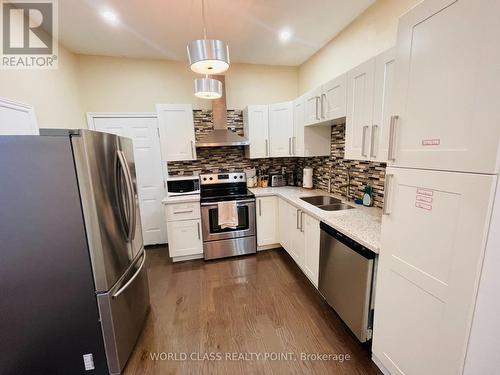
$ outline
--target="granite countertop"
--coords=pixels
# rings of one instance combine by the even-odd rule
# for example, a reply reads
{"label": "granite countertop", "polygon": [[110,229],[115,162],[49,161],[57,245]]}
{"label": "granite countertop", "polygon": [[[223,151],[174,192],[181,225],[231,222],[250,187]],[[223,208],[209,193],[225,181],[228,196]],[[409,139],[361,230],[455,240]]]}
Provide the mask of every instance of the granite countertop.
{"label": "granite countertop", "polygon": [[342,210],[338,211],[324,211],[298,198],[300,197],[320,195],[329,195],[333,197],[338,198],[345,202],[345,198],[334,194],[329,194],[322,190],[317,190],[305,189],[298,187],[270,187],[266,188],[250,188],[256,197],[273,196],[278,196],[319,220],[323,222],[356,241],[374,252],[378,254],[380,247],[380,242],[382,209],[371,207],[366,207],[349,202],[355,209]]}
{"label": "granite countertop", "polygon": [[189,195],[168,196],[166,196],[162,201],[163,204],[175,204],[180,203],[199,202],[200,200],[200,194],[191,194]]}

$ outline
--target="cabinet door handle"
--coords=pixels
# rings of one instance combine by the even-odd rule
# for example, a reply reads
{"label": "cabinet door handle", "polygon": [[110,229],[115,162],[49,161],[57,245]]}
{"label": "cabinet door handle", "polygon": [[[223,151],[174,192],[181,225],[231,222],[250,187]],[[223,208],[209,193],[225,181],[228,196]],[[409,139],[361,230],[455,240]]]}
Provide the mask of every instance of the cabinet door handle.
{"label": "cabinet door handle", "polygon": [[366,141],[366,131],[367,131],[369,127],[367,126],[363,126],[362,137],[362,147],[361,154],[362,156],[367,157],[367,155],[365,151]]}
{"label": "cabinet door handle", "polygon": [[289,153],[290,157],[292,155],[291,144],[291,137],[289,137],[288,140],[289,140],[288,144],[289,148]]}
{"label": "cabinet door handle", "polygon": [[191,154],[193,159],[195,158],[194,147],[194,141],[191,140]]}
{"label": "cabinet door handle", "polygon": [[296,221],[296,229],[300,229],[299,224],[299,214],[300,210],[298,209],[297,208]]}
{"label": "cabinet door handle", "polygon": [[389,204],[388,205],[389,198],[389,194],[392,184],[393,174],[386,174],[386,176],[384,188],[384,196],[383,211],[383,215],[390,215],[390,211],[388,210]]}
{"label": "cabinet door handle", "polygon": [[326,101],[323,99],[327,99],[327,97],[325,93],[323,93],[321,99],[321,115],[323,119],[326,117],[325,114],[325,110],[326,104],[325,106]]}
{"label": "cabinet door handle", "polygon": [[376,158],[375,149],[375,130],[378,129],[378,125],[372,125],[371,137],[370,152],[370,156],[374,158]]}
{"label": "cabinet door handle", "polygon": [[320,97],[316,96],[315,98],[316,106],[316,119],[319,120],[320,120],[320,117],[318,113],[319,105],[319,101]]}
{"label": "cabinet door handle", "polygon": [[259,216],[262,216],[261,207],[261,200],[259,200]]}
{"label": "cabinet door handle", "polygon": [[174,214],[188,213],[193,212],[193,209],[188,209],[190,210],[181,210],[173,211]]}
{"label": "cabinet door handle", "polygon": [[304,212],[302,210],[300,213],[300,228],[301,232],[304,232],[303,223],[303,216]]}
{"label": "cabinet door handle", "polygon": [[390,124],[389,137],[388,158],[389,161],[396,161],[394,149],[395,147],[395,134],[397,122],[400,116],[396,115],[392,115],[394,116],[391,116]]}
{"label": "cabinet door handle", "polygon": [[294,156],[296,156],[296,139],[295,135],[292,139],[292,151]]}
{"label": "cabinet door handle", "polygon": [[201,239],[200,226],[200,225],[199,221],[198,223],[197,221],[197,225],[198,239],[202,240]]}
{"label": "cabinet door handle", "polygon": [[269,156],[269,148],[268,139],[265,140],[266,156]]}

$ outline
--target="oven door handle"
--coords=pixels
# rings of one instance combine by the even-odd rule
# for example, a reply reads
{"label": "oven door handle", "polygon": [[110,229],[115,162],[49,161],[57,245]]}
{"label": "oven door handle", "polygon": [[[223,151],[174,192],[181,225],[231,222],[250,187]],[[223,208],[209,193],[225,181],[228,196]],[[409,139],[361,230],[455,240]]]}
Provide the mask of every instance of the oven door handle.
{"label": "oven door handle", "polygon": [[[236,203],[237,205],[241,203],[250,203],[255,202],[255,199],[246,199],[244,200],[240,200],[236,201]],[[202,206],[217,206],[217,202],[207,202],[199,204]]]}

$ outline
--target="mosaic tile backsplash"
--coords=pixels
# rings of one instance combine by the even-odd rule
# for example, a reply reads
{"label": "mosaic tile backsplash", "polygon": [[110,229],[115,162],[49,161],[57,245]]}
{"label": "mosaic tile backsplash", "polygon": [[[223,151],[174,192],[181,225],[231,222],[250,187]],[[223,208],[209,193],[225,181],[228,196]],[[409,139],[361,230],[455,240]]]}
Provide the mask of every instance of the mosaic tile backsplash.
{"label": "mosaic tile backsplash", "polygon": [[[386,164],[381,163],[347,160],[343,160],[345,141],[345,124],[332,125],[332,132],[331,153],[330,157],[297,158],[281,158],[249,159],[245,157],[244,147],[197,148],[197,161],[168,162],[168,171],[170,175],[193,174],[193,172],[208,173],[215,173],[233,171],[240,171],[248,167],[268,170],[269,173],[279,173],[282,167],[286,167],[288,171],[297,171],[301,173],[303,167],[312,167],[314,171],[313,177],[314,187],[323,190],[328,190],[328,180],[331,173],[331,184],[332,192],[344,195],[345,189],[339,187],[347,182],[347,170],[350,171],[352,185],[350,189],[351,198],[362,197],[364,187],[368,182],[374,189],[374,205],[381,208],[383,204],[385,173]],[[211,110],[194,110],[195,135],[197,140],[203,134],[213,130]],[[242,110],[228,110],[228,127],[243,136],[243,121]]]}

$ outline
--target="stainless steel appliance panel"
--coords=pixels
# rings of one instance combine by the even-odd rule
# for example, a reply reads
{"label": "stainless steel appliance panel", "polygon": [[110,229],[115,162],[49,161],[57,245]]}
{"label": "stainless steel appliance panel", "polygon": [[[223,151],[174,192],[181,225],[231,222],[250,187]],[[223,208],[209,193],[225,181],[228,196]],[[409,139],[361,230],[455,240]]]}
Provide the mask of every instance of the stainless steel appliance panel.
{"label": "stainless steel appliance panel", "polygon": [[103,375],[108,373],[91,268],[70,139],[58,136],[0,136],[0,237],[2,242],[0,260],[0,374],[8,375],[31,374],[86,374],[83,356],[92,357],[94,369],[87,373]]}
{"label": "stainless steel appliance panel", "polygon": [[256,235],[255,199],[250,200],[246,200],[236,201],[239,218],[241,225],[235,229],[228,228],[221,231],[216,222],[217,219],[217,213],[218,207],[217,203],[201,203],[201,215],[203,239],[205,242],[251,236]]}
{"label": "stainless steel appliance panel", "polygon": [[203,242],[204,255],[204,259],[208,260],[213,259],[250,254],[255,253],[257,248],[256,245],[256,236],[252,236],[248,237],[244,237],[232,239],[207,242]]}
{"label": "stainless steel appliance panel", "polygon": [[129,138],[119,137],[119,147],[122,152],[122,156],[124,157],[125,165],[128,169],[127,173],[130,180],[129,182],[134,204],[134,208],[132,214],[134,215],[131,219],[132,223],[135,227],[131,234],[132,257],[135,259],[143,250],[142,223],[141,222],[139,200],[137,184],[135,162],[134,155],[133,140]]}
{"label": "stainless steel appliance panel", "polygon": [[319,290],[328,303],[337,313],[361,342],[365,342],[371,338],[371,297],[373,277],[373,271],[375,254],[347,237],[321,222]]}
{"label": "stainless steel appliance panel", "polygon": [[147,275],[145,264],[147,252],[143,251],[132,265],[128,272],[124,276],[109,292],[98,294],[97,298],[103,331],[104,341],[108,365],[110,374],[120,374],[124,367],[133,349],[140,334],[149,309],[149,293]]}
{"label": "stainless steel appliance panel", "polygon": [[[133,210],[135,205],[131,180],[130,172],[127,168],[128,163],[124,156],[127,151],[128,140],[111,134],[85,130],[80,130],[78,135],[72,135],[72,143],[85,220],[96,289],[98,291],[106,291],[110,289],[130,266],[136,255],[132,250],[131,239],[132,235],[141,233],[134,224],[134,216],[137,224],[138,216]],[[125,145],[125,152],[120,148]]]}

